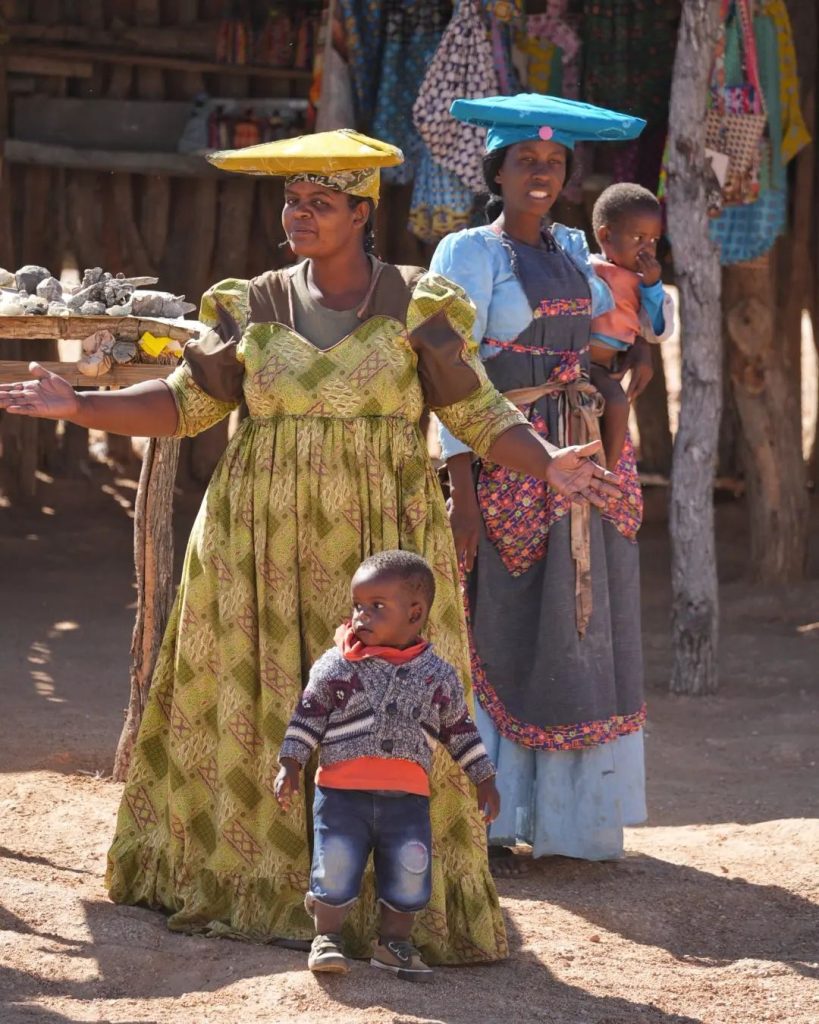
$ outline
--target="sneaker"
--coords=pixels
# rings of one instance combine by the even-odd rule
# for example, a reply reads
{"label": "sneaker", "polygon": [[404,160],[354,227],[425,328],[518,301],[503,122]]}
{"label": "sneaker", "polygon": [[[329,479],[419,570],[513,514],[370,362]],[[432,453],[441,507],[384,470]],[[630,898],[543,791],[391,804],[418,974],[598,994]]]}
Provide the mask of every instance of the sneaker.
{"label": "sneaker", "polygon": [[425,964],[416,948],[409,941],[388,939],[381,939],[375,943],[372,957],[370,961],[371,966],[394,973],[403,980],[416,981],[427,981],[432,979],[433,973],[430,967]]}
{"label": "sneaker", "polygon": [[349,962],[343,953],[341,936],[337,934],[318,934],[313,940],[308,958],[308,969],[314,972],[333,973],[348,973],[350,969]]}

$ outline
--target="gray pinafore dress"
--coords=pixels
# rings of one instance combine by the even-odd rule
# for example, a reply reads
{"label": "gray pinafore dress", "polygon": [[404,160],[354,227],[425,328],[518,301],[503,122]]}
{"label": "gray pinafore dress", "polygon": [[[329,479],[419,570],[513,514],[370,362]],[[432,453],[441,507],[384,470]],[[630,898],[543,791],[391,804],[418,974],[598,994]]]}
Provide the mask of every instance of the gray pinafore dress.
{"label": "gray pinafore dress", "polygon": [[[583,635],[579,634],[576,599],[577,567],[572,555],[571,505],[536,480],[485,461],[477,465],[476,486],[483,524],[475,567],[465,581],[475,691],[479,701],[477,719],[486,746],[497,765],[503,808],[490,831],[491,843],[530,842],[535,856],[554,853],[590,859],[612,858],[622,854],[622,827],[645,818],[642,726],[644,719],[638,552],[634,538],[640,522],[641,502],[632,445],[628,441],[618,469],[625,493],[601,512],[590,510],[588,525],[591,613]],[[591,304],[587,281],[548,233],[537,248],[502,237],[513,267],[533,311],[532,323],[512,342],[483,341],[499,352],[484,362],[489,378],[503,393],[550,387],[549,393],[523,408],[534,427],[555,445],[573,444],[567,396],[587,379]]]}

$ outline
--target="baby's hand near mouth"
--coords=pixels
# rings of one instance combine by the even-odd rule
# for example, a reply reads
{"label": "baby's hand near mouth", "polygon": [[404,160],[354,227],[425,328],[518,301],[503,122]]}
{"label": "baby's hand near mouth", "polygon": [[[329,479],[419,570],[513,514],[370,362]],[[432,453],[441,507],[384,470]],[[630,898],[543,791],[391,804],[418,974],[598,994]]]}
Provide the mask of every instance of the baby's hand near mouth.
{"label": "baby's hand near mouth", "polygon": [[648,252],[642,251],[637,254],[636,260],[637,264],[637,271],[642,275],[644,284],[648,286],[656,284],[661,278],[661,266],[658,260]]}

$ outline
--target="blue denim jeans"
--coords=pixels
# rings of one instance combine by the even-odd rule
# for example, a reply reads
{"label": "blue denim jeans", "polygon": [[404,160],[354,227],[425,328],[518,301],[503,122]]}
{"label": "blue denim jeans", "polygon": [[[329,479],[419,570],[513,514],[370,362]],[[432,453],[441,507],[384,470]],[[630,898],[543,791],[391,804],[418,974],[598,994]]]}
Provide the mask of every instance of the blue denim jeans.
{"label": "blue denim jeans", "polygon": [[365,867],[372,851],[379,900],[398,912],[413,913],[427,906],[431,893],[431,829],[428,798],[413,794],[387,795],[365,791],[317,787],[313,806],[314,828],[314,847],[309,890],[316,900],[334,907],[353,902],[358,897]]}

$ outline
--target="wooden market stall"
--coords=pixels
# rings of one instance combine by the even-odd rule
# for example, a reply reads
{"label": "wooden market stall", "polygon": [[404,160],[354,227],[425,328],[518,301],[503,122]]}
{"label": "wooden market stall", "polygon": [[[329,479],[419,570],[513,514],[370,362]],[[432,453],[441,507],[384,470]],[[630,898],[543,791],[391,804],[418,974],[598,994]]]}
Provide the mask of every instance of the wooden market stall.
{"label": "wooden market stall", "polygon": [[[195,100],[206,92],[211,113],[222,104],[220,146],[254,140],[235,133],[256,123],[277,102],[305,112],[313,75],[310,55],[297,41],[274,58],[245,50],[226,20],[223,0],[136,0],[0,0],[0,144],[0,266],[11,269],[29,261],[51,267],[102,265],[114,272],[156,275],[163,286],[196,302],[207,285],[226,276],[247,277],[285,262],[277,180],[219,174],[194,152],[178,151]],[[664,20],[682,19],[671,114],[670,194],[675,263],[683,296],[683,415],[675,453],[672,520],[679,571],[674,584],[679,627],[675,689],[707,693],[716,686],[717,611],[712,547],[682,544],[692,529],[709,536],[714,466],[722,476],[745,476],[751,538],[750,576],[770,582],[799,579],[806,567],[808,479],[816,480],[819,446],[814,443],[810,476],[801,457],[801,311],[816,315],[819,290],[819,172],[811,143],[790,164],[787,232],[763,258],[719,269],[704,239],[705,226],[691,209],[702,201],[700,148],[703,144],[695,113],[705,109],[718,0],[658,0]],[[637,407],[644,465],[666,483],[672,475],[672,444],[665,383],[661,371]],[[794,31],[802,112],[814,138],[819,130],[815,98],[819,44],[816,5],[805,0],[786,0]],[[425,263],[432,248],[406,231],[411,186],[390,186],[377,212],[381,255],[394,262]],[[37,458],[53,448],[53,425],[15,422],[0,417],[3,460],[20,480],[32,480]],[[205,481],[225,444],[225,423],[181,446],[180,476]],[[39,340],[0,340],[0,357],[19,361],[31,355],[57,362],[54,334]],[[275,5],[295,18],[320,16],[321,0]],[[586,224],[588,212],[580,203],[567,212],[573,223]],[[67,429],[63,448],[84,444],[81,430]],[[715,286],[721,322],[698,315],[713,304]],[[112,439],[112,453],[125,456],[131,443]],[[525,11],[545,12],[546,0],[531,0]],[[581,13],[588,6],[578,0],[568,6]]]}
{"label": "wooden market stall", "polygon": [[[136,596],[136,617],[132,636],[129,703],[114,765],[114,776],[119,779],[125,778],[133,744],[142,717],[159,648],[171,610],[174,595],[172,510],[174,486],[178,467],[180,441],[175,438],[150,439],[144,453],[134,512],[134,549]],[[116,317],[68,316],[0,316],[0,339],[13,341],[25,352],[33,340],[84,340],[102,330],[133,351],[132,362],[111,366],[102,377],[89,377],[73,362],[42,362],[44,368],[79,386],[103,380],[108,388],[168,377],[178,363],[176,358],[146,356],[137,342],[147,333],[182,344],[199,334],[199,324],[131,316]],[[17,381],[24,376],[28,361],[0,360],[0,383]],[[24,426],[36,425],[37,421],[16,417]]]}

